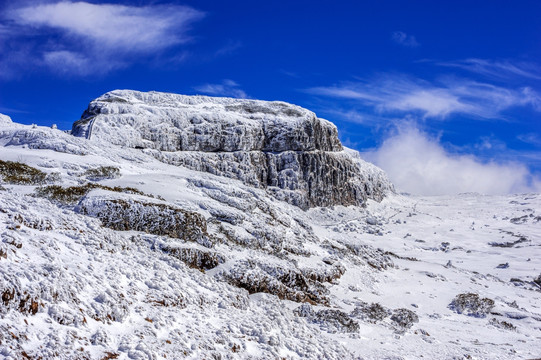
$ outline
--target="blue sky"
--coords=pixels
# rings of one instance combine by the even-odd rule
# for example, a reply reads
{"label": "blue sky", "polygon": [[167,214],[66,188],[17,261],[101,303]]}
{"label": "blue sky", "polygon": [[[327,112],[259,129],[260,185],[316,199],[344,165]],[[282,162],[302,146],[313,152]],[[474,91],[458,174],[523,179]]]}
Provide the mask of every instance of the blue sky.
{"label": "blue sky", "polygon": [[153,90],[186,94],[201,94],[287,101],[306,107],[337,124],[343,144],[361,151],[364,157],[384,168],[400,190],[426,194],[473,191],[495,193],[541,190],[541,20],[541,1],[278,1],[272,2],[178,1],[23,1],[1,1],[0,46],[0,111],[19,123],[55,124],[68,130],[93,98],[113,89]]}

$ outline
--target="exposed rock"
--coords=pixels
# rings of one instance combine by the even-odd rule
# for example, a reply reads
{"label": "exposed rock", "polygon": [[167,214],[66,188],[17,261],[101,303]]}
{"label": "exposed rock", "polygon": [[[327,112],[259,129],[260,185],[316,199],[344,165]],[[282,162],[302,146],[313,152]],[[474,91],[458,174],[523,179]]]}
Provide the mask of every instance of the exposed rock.
{"label": "exposed rock", "polygon": [[278,198],[305,209],[316,206],[349,205],[362,205],[368,197],[379,201],[393,187],[380,169],[361,160],[357,153],[343,148],[337,136],[337,129],[332,123],[318,118],[310,111],[288,103],[198,96],[189,96],[152,92],[146,93],[123,90],[116,90],[108,93],[91,102],[81,119],[73,124],[73,135],[143,150],[163,162],[240,180],[249,185],[266,189]]}
{"label": "exposed rock", "polygon": [[177,258],[185,263],[189,266],[201,270],[208,270],[213,268],[217,266],[225,261],[224,257],[214,252],[206,250],[203,250],[191,247],[169,246],[162,246],[161,250],[173,257]]}
{"label": "exposed rock", "polygon": [[533,282],[539,286],[540,288],[541,286],[541,273],[538,277],[533,280]]}

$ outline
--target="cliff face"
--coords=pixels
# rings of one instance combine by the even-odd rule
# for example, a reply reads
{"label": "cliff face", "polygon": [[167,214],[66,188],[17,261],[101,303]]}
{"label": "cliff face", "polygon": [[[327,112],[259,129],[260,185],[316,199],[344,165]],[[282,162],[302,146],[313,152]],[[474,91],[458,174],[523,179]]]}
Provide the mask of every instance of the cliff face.
{"label": "cliff face", "polygon": [[380,200],[391,187],[382,171],[356,157],[342,147],[333,124],[317,117],[313,112],[288,103],[198,96],[187,96],[154,92],[146,93],[123,90],[116,90],[108,93],[91,102],[81,119],[73,124],[72,135],[139,149],[166,163],[178,165],[240,180],[249,185],[267,189],[278,198],[305,209],[314,206],[347,205],[361,205],[369,198]]}

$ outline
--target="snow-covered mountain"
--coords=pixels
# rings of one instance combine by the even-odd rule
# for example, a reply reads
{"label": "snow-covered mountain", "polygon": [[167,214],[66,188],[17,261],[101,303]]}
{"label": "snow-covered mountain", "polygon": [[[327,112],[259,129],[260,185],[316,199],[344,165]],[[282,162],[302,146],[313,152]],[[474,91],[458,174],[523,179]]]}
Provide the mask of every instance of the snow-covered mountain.
{"label": "snow-covered mountain", "polygon": [[299,206],[305,209],[313,206],[360,205],[368,198],[380,200],[391,187],[384,173],[343,148],[338,138],[336,127],[328,121],[317,118],[315,114],[303,108],[282,102],[268,102],[264,101],[157,93],[145,93],[133,91],[112,91],[92,101],[80,120],[73,124],[72,135],[132,148],[139,149],[163,162],[240,180],[246,184],[271,191],[277,198]]}
{"label": "snow-covered mountain", "polygon": [[305,109],[285,103],[128,91],[112,91],[93,101],[69,134],[58,129],[16,124],[6,116],[0,116],[0,239],[0,317],[0,353],[4,358],[123,359],[277,358],[380,359],[447,358],[518,359],[538,357],[541,334],[541,195],[485,196],[474,194],[432,198],[397,195],[383,172],[340,144],[335,126]]}

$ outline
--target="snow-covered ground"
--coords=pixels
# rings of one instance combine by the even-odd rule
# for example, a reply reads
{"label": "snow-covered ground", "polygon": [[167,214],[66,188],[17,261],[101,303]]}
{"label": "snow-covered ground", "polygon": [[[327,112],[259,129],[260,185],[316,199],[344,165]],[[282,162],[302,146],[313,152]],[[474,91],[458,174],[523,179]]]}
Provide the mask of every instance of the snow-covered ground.
{"label": "snow-covered ground", "polygon": [[[306,211],[237,180],[163,163],[143,151],[74,137],[59,130],[19,125],[0,119],[0,160],[26,164],[51,175],[41,184],[3,183],[0,192],[0,317],[0,353],[3,358],[127,359],[238,358],[421,359],[530,359],[541,357],[541,194],[486,196],[475,194],[439,197],[416,197],[389,193],[381,203],[369,200],[366,207],[351,206],[317,207]],[[70,203],[42,190],[48,185],[79,186],[90,183],[100,184]],[[161,223],[172,211],[181,230],[191,227],[189,235]],[[105,166],[118,168],[118,173],[95,177],[96,169]],[[103,215],[103,209],[112,209],[116,212]]]}

